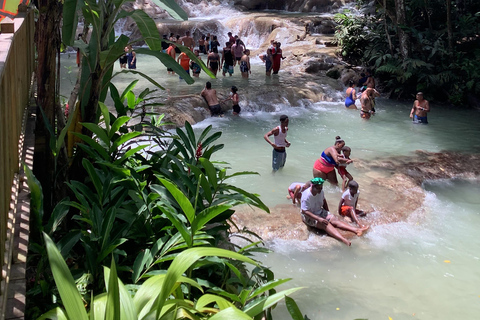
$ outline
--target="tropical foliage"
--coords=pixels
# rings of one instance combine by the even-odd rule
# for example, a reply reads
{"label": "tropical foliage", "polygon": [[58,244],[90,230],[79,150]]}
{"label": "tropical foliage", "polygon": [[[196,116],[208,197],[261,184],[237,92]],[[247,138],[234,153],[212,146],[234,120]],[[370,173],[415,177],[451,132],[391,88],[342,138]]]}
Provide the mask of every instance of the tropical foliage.
{"label": "tropical foliage", "polygon": [[[412,97],[415,92],[424,91],[427,97],[432,100],[449,101],[455,104],[465,104],[473,101],[472,97],[480,95],[480,38],[478,27],[480,16],[480,2],[471,0],[451,2],[447,0],[398,0],[392,1],[376,0],[375,5],[375,15],[356,16],[349,12],[338,14],[335,19],[339,23],[336,35],[344,59],[353,63],[360,63],[375,70],[375,76],[380,79],[384,88],[393,97]],[[372,12],[368,5],[364,5],[365,12]]]}

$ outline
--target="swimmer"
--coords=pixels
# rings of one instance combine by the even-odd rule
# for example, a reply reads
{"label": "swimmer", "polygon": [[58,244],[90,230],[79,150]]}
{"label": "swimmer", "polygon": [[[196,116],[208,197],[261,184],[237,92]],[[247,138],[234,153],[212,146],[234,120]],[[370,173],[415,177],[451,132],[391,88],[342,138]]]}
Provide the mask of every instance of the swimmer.
{"label": "swimmer", "polygon": [[230,96],[226,99],[221,102],[224,102],[230,100],[232,100],[233,104],[232,108],[233,110],[233,115],[238,115],[241,111],[241,109],[239,105],[239,96],[237,92],[238,90],[236,86],[232,86],[231,89]]}
{"label": "swimmer", "polygon": [[361,103],[361,110],[360,114],[361,118],[366,119],[370,119],[371,115],[375,113],[374,105],[375,107],[375,97],[380,95],[375,89],[371,88],[367,88],[361,95],[360,99]]}
{"label": "swimmer", "polygon": [[430,110],[429,101],[425,100],[422,92],[418,92],[410,114],[410,118],[412,118],[413,122],[416,123],[428,124],[427,118],[427,114]]}
{"label": "swimmer", "polygon": [[230,76],[232,76],[234,72],[234,57],[232,52],[231,47],[232,44],[230,42],[226,42],[226,47],[223,48],[222,58],[221,62],[222,68],[222,75],[225,76],[227,72],[228,72]]}
{"label": "swimmer", "polygon": [[338,208],[338,212],[340,216],[349,217],[353,221],[360,227],[365,227],[359,221],[357,216],[363,216],[365,215],[364,211],[357,209],[357,205],[359,196],[358,183],[352,180],[348,185],[348,190],[344,191],[340,200]]}
{"label": "swimmer", "polygon": [[301,202],[301,214],[302,220],[307,226],[326,231],[327,234],[349,246],[351,245],[351,242],[344,237],[342,235],[337,229],[340,229],[354,233],[358,236],[362,236],[365,231],[369,228],[368,226],[356,228],[340,220],[329,212],[328,205],[325,199],[323,189],[323,184],[325,180],[321,178],[314,178],[309,181],[313,184],[302,193]]}
{"label": "swimmer", "polygon": [[273,58],[272,49],[270,48],[268,48],[266,54],[263,54],[259,56],[261,60],[265,63],[266,71],[266,76],[270,76],[273,68]]}
{"label": "swimmer", "polygon": [[[346,168],[349,163],[344,162],[340,162],[337,167],[338,172],[342,178],[342,191],[346,191],[345,190],[349,182],[353,180],[353,178],[351,174],[346,170]],[[351,148],[345,145],[342,149],[342,154],[339,154],[339,157],[344,158],[342,159],[350,160]]]}
{"label": "swimmer", "polygon": [[[198,78],[201,71],[201,66],[192,60],[190,62],[190,67],[192,70],[192,75],[197,78]],[[201,57],[199,55],[200,51],[199,49],[195,49],[194,52],[195,56],[200,60],[201,60]]]}
{"label": "swimmer", "polygon": [[208,66],[210,71],[216,76],[219,66],[220,59],[217,48],[215,48],[208,54],[207,59],[207,66]]}
{"label": "swimmer", "polygon": [[311,186],[311,182],[309,181],[305,183],[296,182],[292,183],[288,188],[288,191],[289,195],[287,195],[287,199],[291,199],[293,204],[296,204],[296,200],[300,200],[302,195],[303,190],[304,191]]}
{"label": "swimmer", "polygon": [[250,54],[250,50],[246,49],[244,52],[244,54],[241,58],[240,63],[240,69],[243,78],[248,78],[251,73],[250,60],[249,56]]}
{"label": "swimmer", "polygon": [[356,95],[355,87],[355,83],[351,80],[349,82],[349,88],[347,88],[346,93],[345,107],[351,109],[357,109],[355,105]]}
{"label": "swimmer", "polygon": [[334,146],[329,147],[322,152],[321,157],[316,160],[314,164],[313,171],[313,176],[321,178],[329,181],[332,185],[337,185],[338,183],[336,175],[335,168],[340,162],[345,163],[350,163],[353,161],[341,158],[343,157],[338,157],[342,149],[345,145],[344,140],[337,136],[335,141]]}

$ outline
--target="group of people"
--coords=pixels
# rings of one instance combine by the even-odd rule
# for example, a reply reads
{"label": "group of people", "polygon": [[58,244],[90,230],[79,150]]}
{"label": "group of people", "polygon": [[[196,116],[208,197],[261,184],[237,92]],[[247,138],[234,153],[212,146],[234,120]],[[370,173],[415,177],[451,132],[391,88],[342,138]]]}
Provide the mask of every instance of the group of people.
{"label": "group of people", "polygon": [[273,70],[273,74],[278,74],[281,65],[281,61],[285,59],[281,47],[281,43],[271,39],[270,46],[265,53],[259,56],[261,60],[265,63],[266,71],[266,76],[270,76]]}
{"label": "group of people", "polygon": [[[168,41],[162,41],[162,51],[170,56],[179,63],[186,72],[190,75],[190,70],[192,70],[192,76],[199,77],[201,70],[201,66],[197,63],[189,58],[187,54],[179,49],[178,45],[184,46],[194,53],[197,58],[202,61],[200,54],[207,55],[206,67],[216,76],[220,70],[223,76],[227,75],[232,76],[237,65],[243,78],[248,78],[251,73],[250,56],[250,50],[246,48],[245,44],[237,35],[233,36],[232,32],[227,32],[228,40],[222,49],[216,35],[202,35],[198,42],[198,49],[195,49],[195,40],[190,36],[190,31],[186,31],[184,37],[171,33],[168,37],[166,33],[161,38]],[[265,63],[266,69],[266,75],[278,74],[282,60],[286,58],[282,55],[281,43],[271,39],[270,47],[267,50],[266,54],[260,55],[260,59]],[[134,69],[136,60],[135,53],[129,44],[129,50],[126,49],[126,54],[120,58],[120,64],[123,69],[127,64],[126,59],[130,59],[128,63],[129,68]],[[172,75],[176,72],[171,68],[167,68],[167,73]],[[133,64],[129,63],[132,59]]]}
{"label": "group of people", "polygon": [[[375,88],[375,81],[373,76],[371,70],[367,70],[365,74],[363,72],[360,79],[357,84],[352,80],[349,81],[349,85],[345,93],[345,107],[349,109],[357,109],[355,102],[356,99],[360,99],[361,107],[360,116],[364,119],[370,119],[375,113],[375,98],[381,95],[379,93]],[[430,110],[429,102],[424,99],[424,95],[422,92],[418,92],[411,111],[410,116],[414,123],[424,124],[428,124],[427,114]],[[360,88],[358,96],[355,89],[356,85]]]}
{"label": "group of people", "polygon": [[211,116],[223,116],[223,110],[220,104],[230,100],[232,101],[232,106],[233,114],[237,115],[241,112],[241,108],[239,105],[239,96],[237,92],[238,90],[236,86],[232,86],[230,94],[225,100],[219,101],[216,90],[212,88],[211,82],[206,82],[205,88],[202,90],[201,95],[205,100],[209,109]]}
{"label": "group of people", "polygon": [[[329,235],[349,246],[351,242],[342,235],[338,229],[346,230],[360,236],[369,228],[361,223],[358,217],[366,215],[364,211],[357,209],[359,194],[359,186],[350,173],[346,170],[346,166],[353,162],[350,158],[351,148],[345,145],[345,141],[337,135],[334,145],[325,149],[313,165],[313,178],[305,183],[294,182],[288,188],[289,195],[294,205],[300,199],[302,220],[307,226],[325,231]],[[267,132],[264,136],[265,141],[272,146],[272,167],[274,172],[285,166],[287,154],[286,150],[291,144],[287,139],[289,119],[287,115],[281,115],[280,120],[280,125]],[[338,185],[335,168],[342,178],[342,197],[338,206],[338,214],[345,217],[356,223],[357,228],[339,219],[329,212],[329,208],[323,192],[323,182],[328,181],[334,185]],[[269,137],[273,136],[273,142]]]}
{"label": "group of people", "polygon": [[128,69],[136,69],[136,54],[131,45],[127,45],[126,47],[125,45],[124,51],[125,53],[119,58],[120,68],[122,69],[126,69],[128,65]]}

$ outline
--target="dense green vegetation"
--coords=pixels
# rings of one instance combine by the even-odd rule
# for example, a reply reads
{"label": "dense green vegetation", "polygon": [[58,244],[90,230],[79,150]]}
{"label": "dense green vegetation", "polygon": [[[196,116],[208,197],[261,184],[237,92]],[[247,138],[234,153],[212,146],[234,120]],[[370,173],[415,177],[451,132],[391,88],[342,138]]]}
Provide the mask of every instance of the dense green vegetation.
{"label": "dense green vegetation", "polygon": [[365,1],[358,1],[358,5],[363,7],[367,13],[362,16],[355,16],[349,12],[337,14],[335,19],[339,24],[336,34],[337,41],[341,47],[341,54],[346,61],[370,67],[375,72],[375,76],[381,81],[378,85],[393,98],[412,98],[417,91],[423,91],[429,100],[448,101],[457,105],[466,105],[477,104],[480,93],[480,32],[479,28],[480,18],[480,2],[475,0],[375,0],[375,8],[369,8]]}

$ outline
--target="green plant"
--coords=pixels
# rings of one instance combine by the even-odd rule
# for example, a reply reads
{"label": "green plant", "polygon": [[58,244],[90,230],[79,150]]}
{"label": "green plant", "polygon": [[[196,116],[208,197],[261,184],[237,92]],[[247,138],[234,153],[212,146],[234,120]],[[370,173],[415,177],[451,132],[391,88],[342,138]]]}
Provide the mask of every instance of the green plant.
{"label": "green plant", "polygon": [[[183,290],[193,290],[193,288],[203,291],[201,286],[196,281],[182,275],[197,261],[204,256],[214,256],[234,259],[255,265],[256,262],[237,253],[222,249],[214,248],[192,248],[184,251],[175,258],[165,274],[156,275],[150,278],[132,292],[118,279],[114,259],[111,260],[111,269],[104,267],[104,273],[106,293],[92,296],[88,314],[69,269],[55,245],[48,235],[44,234],[48,255],[54,278],[59,290],[59,294],[65,309],[58,307],[44,314],[39,320],[52,318],[61,319],[110,319],[114,320],[153,319],[182,319],[186,317],[190,319],[251,319],[261,314],[286,296],[299,290],[300,288],[288,289],[270,296],[264,299],[255,300],[243,310],[239,310],[228,299],[211,294],[204,294],[198,299],[194,301],[186,299]],[[292,314],[298,318],[299,310],[294,310]],[[276,286],[270,283],[269,288]],[[290,306],[294,305],[289,301]]]}

